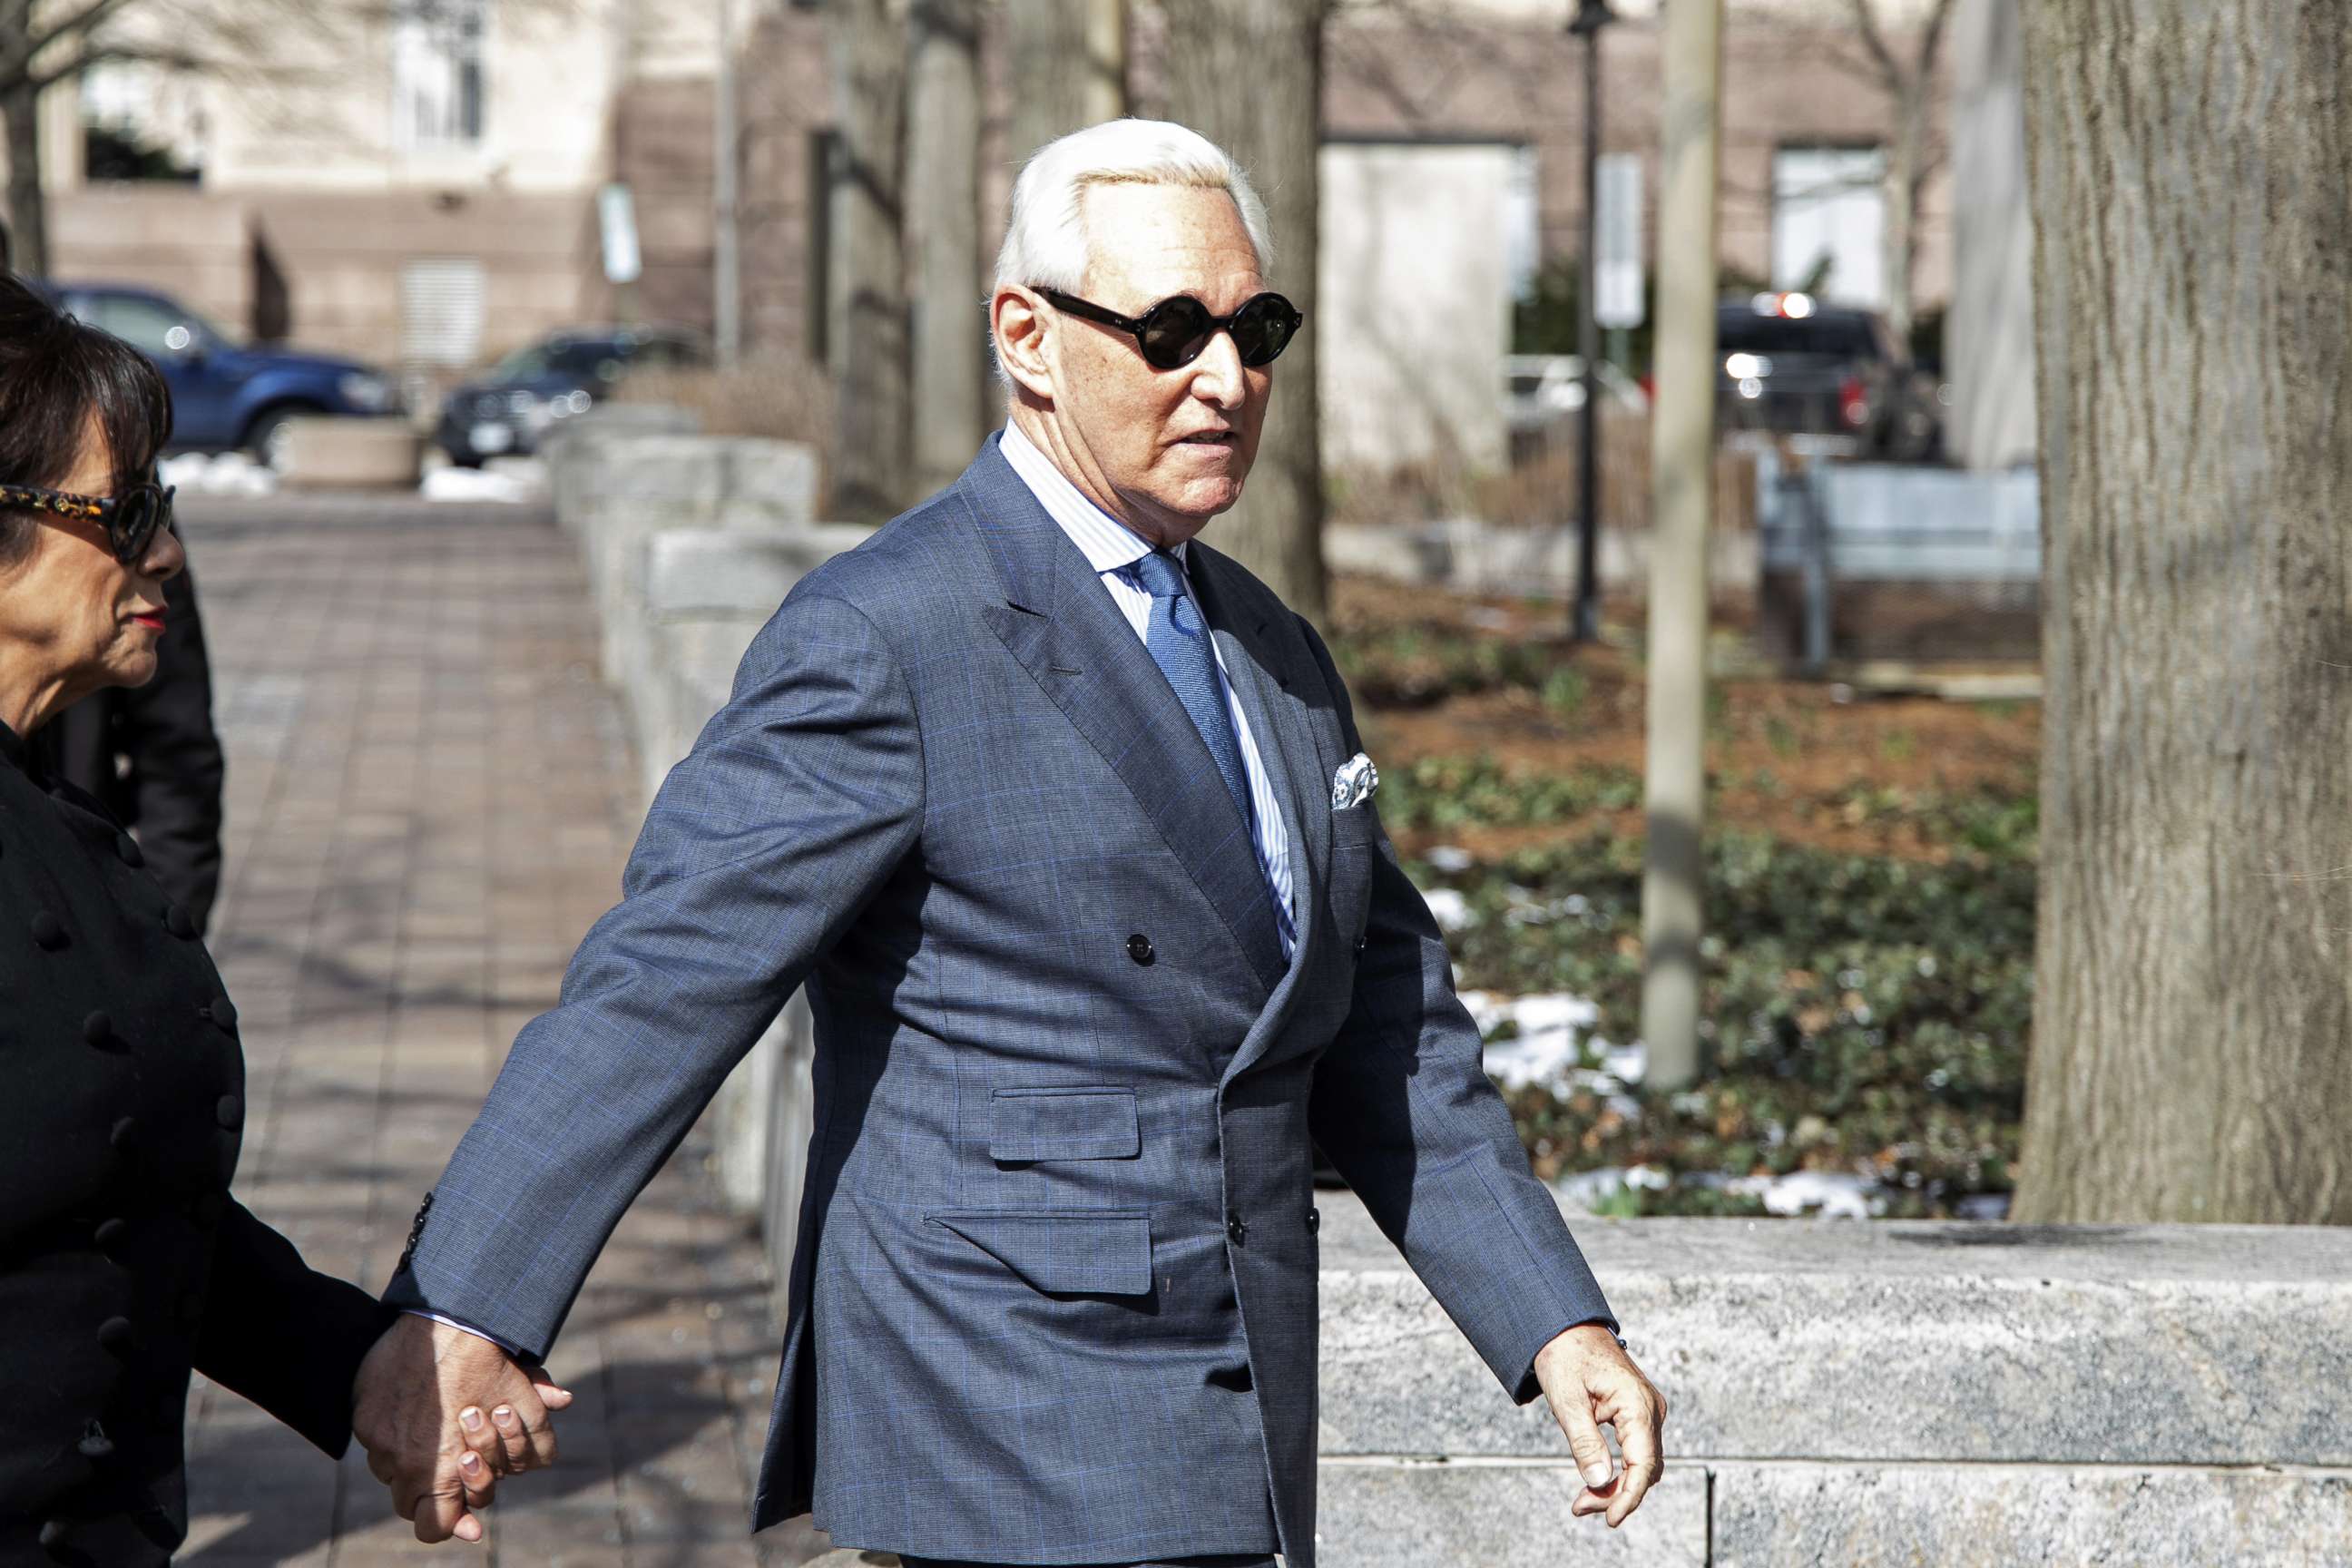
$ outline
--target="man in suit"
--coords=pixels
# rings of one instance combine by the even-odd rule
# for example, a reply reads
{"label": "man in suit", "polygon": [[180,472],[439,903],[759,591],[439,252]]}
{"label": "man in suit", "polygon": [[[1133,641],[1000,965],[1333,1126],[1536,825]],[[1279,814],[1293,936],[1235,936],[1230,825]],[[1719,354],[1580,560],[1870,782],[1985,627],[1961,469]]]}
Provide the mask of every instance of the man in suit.
{"label": "man in suit", "polygon": [[[621,901],[584,939],[554,1010],[528,1026],[429,1203],[386,1300],[410,1310],[362,1371],[356,1431],[427,1540],[446,1537],[490,1485],[462,1490],[446,1415],[548,1352],[595,1256],[624,1212],[793,989],[806,984],[816,1024],[815,1114],[773,1413],[754,1499],[755,1530],[811,1510],[837,1544],[896,1551],[910,1564],[1314,1565],[1318,1254],[1310,1147],[1318,1141],[1517,1402],[1547,1396],[1588,1482],[1572,1508],[1621,1523],[1656,1478],[1664,1402],[1624,1352],[1615,1321],[1481,1068],[1481,1037],[1453,993],[1444,942],[1381,833],[1346,693],[1315,630],[1195,534],[1240,497],[1295,310],[1268,291],[1264,207],[1224,154],[1181,126],[1128,121],[1091,128],[1040,150],[1019,178],[991,308],[1010,420],[956,483],[800,582],[745,655],[730,700],[662,786],[632,857]],[[475,1444],[499,1474],[525,1467],[544,1418],[525,1407]],[[1615,1474],[1598,1424],[1614,1424],[1626,1465]]]}

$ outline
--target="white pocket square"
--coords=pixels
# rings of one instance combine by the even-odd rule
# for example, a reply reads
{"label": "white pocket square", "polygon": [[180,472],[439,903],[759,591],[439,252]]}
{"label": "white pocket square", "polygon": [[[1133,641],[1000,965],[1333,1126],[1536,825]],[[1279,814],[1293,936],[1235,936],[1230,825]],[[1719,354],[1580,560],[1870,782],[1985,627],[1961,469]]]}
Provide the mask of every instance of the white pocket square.
{"label": "white pocket square", "polygon": [[1379,779],[1377,769],[1367,754],[1359,752],[1334,773],[1331,807],[1336,811],[1359,805],[1369,800],[1378,788]]}

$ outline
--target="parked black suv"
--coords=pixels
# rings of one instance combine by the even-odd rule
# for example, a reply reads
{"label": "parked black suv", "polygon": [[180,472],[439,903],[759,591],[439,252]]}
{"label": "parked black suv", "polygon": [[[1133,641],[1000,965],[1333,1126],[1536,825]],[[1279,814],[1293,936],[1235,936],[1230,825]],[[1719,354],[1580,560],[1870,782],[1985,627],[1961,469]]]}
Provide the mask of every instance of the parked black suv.
{"label": "parked black suv", "polygon": [[1717,396],[1718,422],[1724,429],[1752,429],[1849,437],[1863,455],[1902,462],[1933,461],[1941,456],[1941,405],[1934,377],[1917,371],[1899,358],[1884,319],[1868,310],[1820,304],[1804,294],[1764,293],[1718,303],[1717,348],[1722,372]]}
{"label": "parked black suv", "polygon": [[700,368],[711,363],[708,342],[688,329],[645,328],[641,329],[579,329],[558,331],[510,353],[480,378],[456,388],[446,396],[435,440],[457,466],[476,467],[490,457],[531,453],[551,426],[586,412],[635,369]]}

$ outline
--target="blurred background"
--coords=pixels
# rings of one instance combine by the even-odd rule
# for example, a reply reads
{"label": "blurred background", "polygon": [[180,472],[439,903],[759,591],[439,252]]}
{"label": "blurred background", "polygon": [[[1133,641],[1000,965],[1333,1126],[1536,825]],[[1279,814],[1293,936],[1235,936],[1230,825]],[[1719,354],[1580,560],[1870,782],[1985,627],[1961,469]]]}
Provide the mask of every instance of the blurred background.
{"label": "blurred background", "polygon": [[[2343,1127],[2352,1120],[2352,91],[2339,6],[2303,0],[0,0],[0,121],[9,264],[162,364],[179,403],[166,470],[210,608],[230,794],[219,934],[257,1089],[242,1194],[327,1268],[374,1281],[511,1041],[613,889],[651,789],[725,698],[740,652],[799,574],[955,477],[1002,417],[982,307],[1015,171],[1047,139],[1121,113],[1182,120],[1238,156],[1269,205],[1276,287],[1305,307],[1244,500],[1208,532],[1322,628],[1352,689],[1386,827],[1442,926],[1518,1131],[1675,1407],[1675,1475],[1622,1536],[1572,1538],[1549,1418],[1489,1411],[1495,1389],[1343,1193],[1325,1192],[1321,1531],[1331,1563],[2344,1563],[2352,1444],[2334,1372],[2352,1352]],[[510,1562],[867,1562],[803,1522],[743,1542],[814,1106],[807,1008],[793,1004],[623,1229],[563,1346],[584,1400],[555,1487],[499,1513]],[[403,1552],[366,1480],[260,1447],[266,1422],[200,1383],[192,1410],[197,1562],[369,1562]]]}

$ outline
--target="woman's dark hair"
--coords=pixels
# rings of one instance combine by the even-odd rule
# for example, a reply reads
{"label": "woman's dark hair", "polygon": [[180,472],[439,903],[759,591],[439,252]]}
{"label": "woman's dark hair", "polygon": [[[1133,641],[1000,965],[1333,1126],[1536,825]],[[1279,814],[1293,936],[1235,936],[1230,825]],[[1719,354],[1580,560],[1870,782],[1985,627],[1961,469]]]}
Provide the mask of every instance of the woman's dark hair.
{"label": "woman's dark hair", "polygon": [[[79,463],[93,416],[105,437],[112,463],[114,494],[147,478],[170,433],[173,411],[168,386],[154,364],[125,342],[66,314],[21,279],[0,271],[0,483],[55,489]],[[28,510],[0,509],[0,565],[11,563],[28,550],[35,523]]]}

